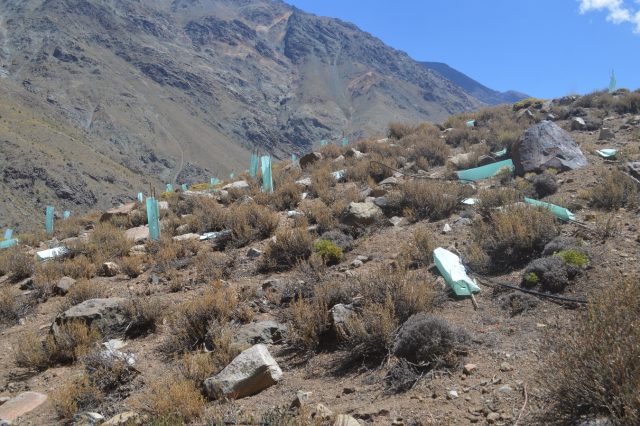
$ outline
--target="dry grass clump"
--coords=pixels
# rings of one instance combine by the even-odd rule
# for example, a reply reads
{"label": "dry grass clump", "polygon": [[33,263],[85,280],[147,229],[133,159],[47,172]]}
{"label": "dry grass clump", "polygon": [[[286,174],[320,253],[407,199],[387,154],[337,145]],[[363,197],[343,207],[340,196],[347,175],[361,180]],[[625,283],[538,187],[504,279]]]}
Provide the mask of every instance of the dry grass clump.
{"label": "dry grass clump", "polygon": [[0,271],[2,275],[9,274],[12,281],[16,282],[29,277],[33,275],[35,268],[35,261],[33,257],[21,251],[19,247],[11,247],[13,248],[5,249],[0,255]]}
{"label": "dry grass clump", "polygon": [[566,334],[553,335],[549,361],[542,372],[545,382],[547,400],[550,404],[546,421],[565,424],[578,422],[587,417],[606,416],[613,424],[635,425],[640,423],[640,400],[636,391],[640,386],[640,366],[637,361],[640,356],[640,291],[636,278],[614,283],[592,299],[588,310]]}
{"label": "dry grass clump", "polygon": [[271,197],[271,203],[276,210],[279,211],[292,210],[296,208],[301,198],[302,188],[292,179],[275,186],[275,191]]}
{"label": "dry grass clump", "polygon": [[60,220],[56,221],[54,230],[55,236],[60,240],[66,239],[68,238],[77,237],[83,228],[83,221],[79,216],[74,216],[64,220]]}
{"label": "dry grass clump", "polygon": [[233,266],[233,260],[225,254],[204,249],[199,251],[196,257],[195,262],[196,269],[198,280],[202,282],[207,282],[213,280],[217,280],[229,277]]}
{"label": "dry grass clump", "polygon": [[415,130],[415,126],[407,123],[391,122],[388,126],[388,137],[394,139],[399,140],[408,135],[412,134]]}
{"label": "dry grass clump", "polygon": [[133,298],[126,303],[123,307],[124,313],[128,320],[128,324],[125,333],[127,337],[134,338],[155,332],[158,324],[161,320],[165,307],[163,303],[156,299],[140,298]]}
{"label": "dry grass clump", "polygon": [[90,327],[81,321],[71,321],[59,326],[59,330],[56,337],[50,334],[42,341],[36,333],[26,333],[20,340],[14,351],[15,362],[17,366],[40,371],[55,365],[72,363],[88,353],[96,342],[102,337],[96,328]]}
{"label": "dry grass clump", "polygon": [[253,241],[260,240],[270,237],[276,229],[279,222],[279,218],[278,214],[267,207],[261,206],[255,203],[235,204],[230,208],[229,217],[226,228],[232,230],[232,244],[236,247],[241,247]]}
{"label": "dry grass clump", "polygon": [[0,288],[0,325],[17,323],[20,318],[28,312],[31,306],[27,301],[22,299],[22,296],[19,290],[9,287]]}
{"label": "dry grass clump", "polygon": [[142,258],[137,256],[130,256],[122,259],[119,264],[121,268],[122,272],[130,278],[137,278],[142,272]]}
{"label": "dry grass clump", "polygon": [[418,127],[414,133],[407,135],[400,140],[399,144],[412,151],[409,160],[415,161],[417,166],[425,171],[430,167],[444,164],[451,151],[444,139],[440,137],[440,130],[434,126],[425,124]]}
{"label": "dry grass clump", "polygon": [[301,261],[306,259],[312,254],[312,246],[313,240],[305,228],[294,228],[292,229],[283,229],[277,232],[275,236],[275,240],[270,241],[265,250],[260,267],[261,270],[268,271],[284,271],[291,268]]}
{"label": "dry grass clump", "polygon": [[221,325],[211,329],[210,333],[211,347],[214,349],[210,352],[184,353],[181,359],[178,367],[183,376],[198,385],[202,384],[205,379],[212,376],[220,371],[231,362],[234,358],[240,354],[242,347],[233,342],[236,332],[236,328],[228,325]]}
{"label": "dry grass clump", "polygon": [[318,233],[323,233],[332,230],[337,226],[338,222],[333,213],[333,210],[322,201],[318,199],[313,199],[311,200],[304,200],[300,206],[300,210],[312,224],[318,224]]}
{"label": "dry grass clump", "polygon": [[192,200],[191,216],[187,217],[187,223],[191,231],[196,233],[215,232],[224,230],[229,219],[229,212],[214,199],[205,197],[190,197]]}
{"label": "dry grass clump", "polygon": [[393,175],[393,171],[398,165],[395,157],[390,157],[375,153],[371,153],[367,157],[358,159],[352,158],[348,158],[345,170],[346,178],[348,181],[366,184],[372,186],[381,181]]}
{"label": "dry grass clump", "polygon": [[597,184],[590,190],[590,204],[595,207],[610,210],[615,210],[623,207],[632,208],[636,208],[640,207],[640,193],[637,185],[631,178],[621,171],[615,169],[603,173],[598,180]]}
{"label": "dry grass clump", "polygon": [[482,189],[478,192],[477,197],[479,201],[477,208],[479,213],[484,217],[488,217],[498,208],[516,203],[520,197],[517,190],[510,188],[498,188],[494,189]]}
{"label": "dry grass clump", "polygon": [[523,264],[542,252],[546,244],[558,235],[559,231],[554,217],[548,210],[541,208],[535,208],[525,205],[511,205],[490,214],[488,220],[475,222],[472,230],[474,239],[477,244],[486,254],[491,263],[482,269],[494,270],[503,269]]}
{"label": "dry grass clump", "polygon": [[76,413],[87,410],[96,409],[103,401],[104,395],[96,386],[92,384],[87,374],[83,372],[82,374],[70,380],[58,389],[52,396],[53,405],[59,419],[66,421],[71,421]]}
{"label": "dry grass clump", "polygon": [[134,243],[126,238],[124,231],[107,222],[96,225],[87,242],[78,242],[73,249],[74,252],[86,255],[93,263],[98,264],[108,261],[116,260],[127,255]]}
{"label": "dry grass clump", "polygon": [[61,278],[67,276],[79,280],[88,280],[95,276],[97,266],[89,259],[84,255],[78,255],[70,259],[53,260],[37,264],[34,276],[34,291],[33,296],[38,299],[45,300],[52,296],[54,287]]}
{"label": "dry grass clump", "polygon": [[210,335],[211,330],[234,319],[244,323],[246,313],[242,309],[237,293],[234,289],[225,286],[219,282],[215,282],[204,290],[202,294],[195,298],[187,301],[178,306],[169,320],[169,326],[170,332],[164,345],[164,351],[170,354],[182,353],[206,346],[211,346]]}
{"label": "dry grass clump", "polygon": [[402,196],[399,202],[399,208],[404,211],[405,215],[413,221],[417,221],[426,219],[433,220],[440,220],[448,217],[459,208],[460,200],[464,193],[464,187],[458,184],[444,181],[430,180],[412,180],[405,183],[401,188]]}
{"label": "dry grass clump", "polygon": [[80,279],[71,287],[66,297],[66,302],[62,308],[64,310],[68,309],[69,307],[74,306],[87,300],[106,297],[107,293],[104,287],[90,280],[84,279]]}
{"label": "dry grass clump", "polygon": [[407,267],[415,267],[420,268],[429,266],[432,262],[432,255],[433,251],[437,246],[437,242],[435,236],[431,230],[426,227],[420,227],[413,232],[413,240],[402,248],[399,258]]}
{"label": "dry grass clump", "polygon": [[135,399],[135,405],[142,411],[149,415],[159,417],[165,420],[157,424],[189,424],[197,419],[203,413],[206,402],[199,389],[193,382],[183,377],[178,372],[171,372],[160,375],[161,376],[150,381],[140,397]]}
{"label": "dry grass clump", "polygon": [[574,106],[586,108],[595,108],[607,111],[614,111],[619,114],[626,114],[624,113],[636,114],[640,113],[640,91],[631,92],[624,90],[620,90],[611,95],[608,91],[597,91],[579,98],[574,102]]}

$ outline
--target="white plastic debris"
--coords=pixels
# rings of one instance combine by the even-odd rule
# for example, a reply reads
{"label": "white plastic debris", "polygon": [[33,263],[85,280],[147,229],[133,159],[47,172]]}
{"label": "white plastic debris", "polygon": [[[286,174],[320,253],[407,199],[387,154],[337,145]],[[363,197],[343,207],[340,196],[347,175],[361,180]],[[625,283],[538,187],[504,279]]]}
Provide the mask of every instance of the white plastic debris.
{"label": "white plastic debris", "polygon": [[69,250],[63,246],[45,250],[37,252],[36,255],[38,260],[43,261],[49,260],[64,256],[69,253]]}

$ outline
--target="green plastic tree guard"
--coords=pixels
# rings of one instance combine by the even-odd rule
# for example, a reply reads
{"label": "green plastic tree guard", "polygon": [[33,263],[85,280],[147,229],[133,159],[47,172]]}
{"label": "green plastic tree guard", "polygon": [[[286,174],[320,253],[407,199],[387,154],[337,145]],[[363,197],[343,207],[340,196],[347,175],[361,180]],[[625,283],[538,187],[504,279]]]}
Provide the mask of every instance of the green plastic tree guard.
{"label": "green plastic tree guard", "polygon": [[149,233],[150,239],[156,241],[160,239],[159,209],[158,202],[154,197],[148,197],[146,200],[147,213],[148,221]]}
{"label": "green plastic tree guard", "polygon": [[617,79],[616,79],[614,71],[612,69],[610,77],[610,81],[609,85],[608,90],[610,94],[614,92],[615,92],[617,84]]}
{"label": "green plastic tree guard", "polygon": [[17,245],[18,244],[18,240],[16,239],[5,239],[7,240],[0,241],[0,249],[6,249]]}
{"label": "green plastic tree guard", "polygon": [[67,210],[63,212],[63,219],[66,220],[70,218],[71,214],[71,212]]}
{"label": "green plastic tree guard", "polygon": [[221,182],[220,181],[218,178],[214,177],[213,176],[210,180],[210,184],[213,186],[217,185]]}
{"label": "green plastic tree guard", "polygon": [[272,193],[273,191],[272,171],[271,158],[270,156],[262,156],[261,159],[262,184],[262,191],[265,192]]}
{"label": "green plastic tree guard", "polygon": [[328,145],[328,140],[324,139],[320,141],[320,146],[324,146]]}
{"label": "green plastic tree guard", "polygon": [[8,240],[12,239],[13,233],[13,229],[9,228],[5,231],[3,240]]}
{"label": "green plastic tree guard", "polygon": [[188,191],[188,185],[186,184],[182,184],[181,187],[182,191]]}
{"label": "green plastic tree guard", "polygon": [[500,170],[507,167],[510,171],[514,171],[514,165],[511,159],[501,161],[497,162],[476,168],[460,171],[457,172],[458,179],[464,181],[475,181],[489,178],[495,176]]}
{"label": "green plastic tree guard", "polygon": [[525,198],[524,201],[529,204],[537,207],[541,207],[547,209],[555,216],[559,219],[565,221],[575,221],[575,216],[572,212],[567,209],[553,204],[540,201],[535,199]]}
{"label": "green plastic tree guard", "polygon": [[480,291],[478,285],[467,274],[464,266],[457,255],[443,248],[439,247],[434,250],[433,255],[434,261],[439,271],[442,275],[447,283],[457,296],[469,296]]}
{"label": "green plastic tree guard", "polygon": [[476,125],[476,120],[469,120],[466,122],[466,126],[469,127],[475,127]]}
{"label": "green plastic tree guard", "polygon": [[169,184],[166,184],[166,192],[171,193],[173,192],[173,185],[171,183],[167,183]]}
{"label": "green plastic tree guard", "polygon": [[251,155],[249,173],[250,177],[254,178],[257,176],[259,159],[258,158],[257,154],[253,153]]}
{"label": "green plastic tree guard", "polygon": [[145,202],[144,201],[144,196],[142,192],[139,192],[137,195],[137,199],[139,203]]}
{"label": "green plastic tree guard", "polygon": [[345,147],[349,145],[349,140],[347,138],[343,138],[342,142],[342,146]]}
{"label": "green plastic tree guard", "polygon": [[47,206],[46,208],[45,221],[45,229],[47,234],[53,234],[54,230],[54,213],[55,211],[53,206]]}

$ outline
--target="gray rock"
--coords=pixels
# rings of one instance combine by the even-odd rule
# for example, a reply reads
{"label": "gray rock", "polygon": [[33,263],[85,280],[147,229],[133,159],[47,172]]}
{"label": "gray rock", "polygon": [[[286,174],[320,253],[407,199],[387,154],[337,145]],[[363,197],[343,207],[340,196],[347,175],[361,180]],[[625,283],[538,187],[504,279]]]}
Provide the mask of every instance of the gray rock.
{"label": "gray rock", "polygon": [[107,421],[101,424],[101,426],[124,426],[143,425],[143,419],[138,413],[129,411],[118,414],[114,416]]}
{"label": "gray rock", "polygon": [[460,153],[448,159],[449,164],[450,163],[457,168],[464,166],[472,161],[473,157],[473,154],[469,153]]}
{"label": "gray rock", "polygon": [[15,397],[10,399],[0,406],[0,418],[4,421],[13,422],[23,415],[34,410],[44,403],[48,399],[47,395],[35,392],[27,391],[29,392],[23,392]]}
{"label": "gray rock", "polygon": [[173,237],[174,242],[175,241],[185,241],[196,240],[194,241],[200,240],[200,236],[199,234],[191,233],[186,233],[188,234],[178,235]]}
{"label": "gray rock", "polygon": [[393,217],[389,219],[389,221],[392,225],[398,227],[403,226],[408,224],[408,221],[404,218],[396,216]]}
{"label": "gray rock", "polygon": [[571,121],[571,130],[586,130],[587,126],[586,122],[585,121],[582,117],[573,117]]}
{"label": "gray rock", "polygon": [[516,173],[522,175],[528,172],[541,172],[549,168],[553,168],[559,171],[573,170],[587,165],[587,161],[579,147],[569,134],[554,123],[549,121],[544,121],[527,129],[521,138],[512,148],[512,156]]}
{"label": "gray rock", "polygon": [[318,161],[323,159],[323,157],[321,153],[317,152],[312,152],[308,154],[307,154],[300,158],[299,163],[301,168],[303,169],[312,164],[313,164]]}
{"label": "gray rock", "polygon": [[264,345],[258,344],[244,351],[239,355],[219,373],[205,380],[204,386],[208,396],[212,399],[218,399],[222,398],[237,399],[256,394],[267,388],[276,384],[282,379],[283,372]]}
{"label": "gray rock", "polygon": [[343,304],[337,304],[332,307],[330,311],[332,327],[336,335],[337,336],[342,339],[346,339],[348,336],[347,321],[353,316],[355,312],[353,307],[351,304],[347,305]]}
{"label": "gray rock", "polygon": [[361,260],[357,259],[355,259],[351,264],[352,267],[355,268],[359,268],[363,266],[363,262]]}
{"label": "gray rock", "polygon": [[598,140],[610,140],[615,139],[615,133],[609,128],[603,127],[600,131]]}
{"label": "gray rock", "polygon": [[123,307],[127,299],[121,298],[108,298],[104,299],[91,299],[83,302],[70,308],[56,317],[51,327],[51,331],[56,338],[60,338],[60,327],[64,324],[74,321],[82,321],[88,326],[95,326],[102,331],[104,335],[123,333],[128,325],[128,320],[125,315]]}
{"label": "gray rock", "polygon": [[138,244],[140,245],[134,245],[129,251],[129,255],[132,256],[142,256],[146,254],[146,246],[142,244]]}
{"label": "gray rock", "polygon": [[290,406],[292,408],[299,408],[310,403],[312,394],[312,392],[303,391],[299,391],[296,393],[296,397],[292,402]]}
{"label": "gray rock", "polygon": [[125,233],[126,238],[133,241],[137,244],[146,240],[149,238],[149,230],[148,226],[144,225],[126,230]]}
{"label": "gray rock", "polygon": [[260,257],[263,253],[263,252],[255,248],[250,248],[247,253],[247,257],[252,258],[256,258]]}
{"label": "gray rock", "polygon": [[226,185],[222,188],[223,190],[236,189],[249,189],[249,184],[244,180],[239,180],[241,181],[236,181]]}
{"label": "gray rock", "polygon": [[513,392],[513,388],[512,388],[508,385],[504,385],[499,388],[498,389],[497,391],[504,394],[509,394]]}
{"label": "gray rock", "polygon": [[447,234],[451,232],[452,230],[451,226],[447,223],[446,223],[443,228],[442,231],[443,234]]}
{"label": "gray rock", "polygon": [[113,277],[120,273],[120,266],[113,262],[104,262],[100,267],[98,271],[98,275],[100,276],[107,277]]}
{"label": "gray rock", "polygon": [[122,217],[130,215],[134,211],[136,207],[136,203],[128,203],[115,208],[110,209],[103,213],[100,219],[101,223],[109,220],[113,217],[118,216]]}
{"label": "gray rock", "polygon": [[33,290],[34,288],[34,282],[33,277],[29,277],[24,279],[16,284],[20,290]]}
{"label": "gray rock", "polygon": [[349,415],[342,414],[337,416],[335,422],[332,424],[335,426],[361,426],[359,422],[356,419]]}
{"label": "gray rock", "polygon": [[385,179],[378,184],[381,186],[397,186],[400,182],[398,178],[394,177],[390,177]]}
{"label": "gray rock", "polygon": [[345,157],[350,158],[352,157],[358,159],[362,158],[366,156],[367,155],[353,148],[351,148],[345,153]]}
{"label": "gray rock", "polygon": [[382,209],[373,203],[369,202],[360,203],[352,202],[349,205],[342,215],[341,220],[344,223],[348,225],[372,225],[379,219],[382,217]]}
{"label": "gray rock", "polygon": [[181,235],[188,234],[190,231],[190,226],[187,224],[183,224],[179,226],[178,226],[175,231],[176,235]]}
{"label": "gray rock", "polygon": [[247,324],[240,327],[235,334],[234,339],[235,343],[247,343],[251,345],[260,344],[276,344],[282,342],[288,328],[283,324],[270,320],[266,320]]}
{"label": "gray rock", "polygon": [[71,288],[76,282],[76,280],[70,277],[62,277],[54,287],[54,290],[53,288],[55,294],[63,296],[67,294]]}
{"label": "gray rock", "polygon": [[629,173],[637,179],[640,179],[640,161],[636,161],[632,162],[628,162],[627,165],[627,172]]}
{"label": "gray rock", "polygon": [[305,187],[310,187],[312,184],[311,178],[309,177],[295,181],[297,182],[294,182],[298,185],[307,188]]}

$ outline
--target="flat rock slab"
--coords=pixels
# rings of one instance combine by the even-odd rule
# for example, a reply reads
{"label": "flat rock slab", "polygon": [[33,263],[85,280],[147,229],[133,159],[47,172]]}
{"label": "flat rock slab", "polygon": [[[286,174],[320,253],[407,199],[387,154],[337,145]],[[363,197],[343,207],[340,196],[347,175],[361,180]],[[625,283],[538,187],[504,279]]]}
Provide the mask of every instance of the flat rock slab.
{"label": "flat rock slab", "polygon": [[110,209],[103,213],[100,219],[101,222],[107,221],[111,219],[112,217],[117,216],[127,216],[136,209],[136,203],[128,203],[115,208]]}
{"label": "flat rock slab", "polygon": [[44,403],[48,399],[47,395],[35,392],[23,392],[0,406],[0,419],[11,421],[13,422],[21,416],[34,410]]}
{"label": "flat rock slab", "polygon": [[51,330],[55,338],[59,335],[61,326],[67,323],[75,321],[80,321],[84,323],[88,326],[97,326],[103,333],[107,335],[124,331],[127,325],[127,320],[125,316],[123,307],[128,299],[120,298],[106,298],[104,299],[90,299],[72,307],[57,316],[52,325]]}
{"label": "flat rock slab", "polygon": [[147,225],[128,229],[124,232],[127,239],[131,240],[137,243],[147,240],[149,237],[149,229]]}
{"label": "flat rock slab", "polygon": [[259,343],[244,351],[238,356],[218,374],[205,380],[204,385],[208,396],[213,399],[227,398],[236,399],[256,394],[269,387],[279,382],[283,374],[280,368],[269,352],[266,346]]}

